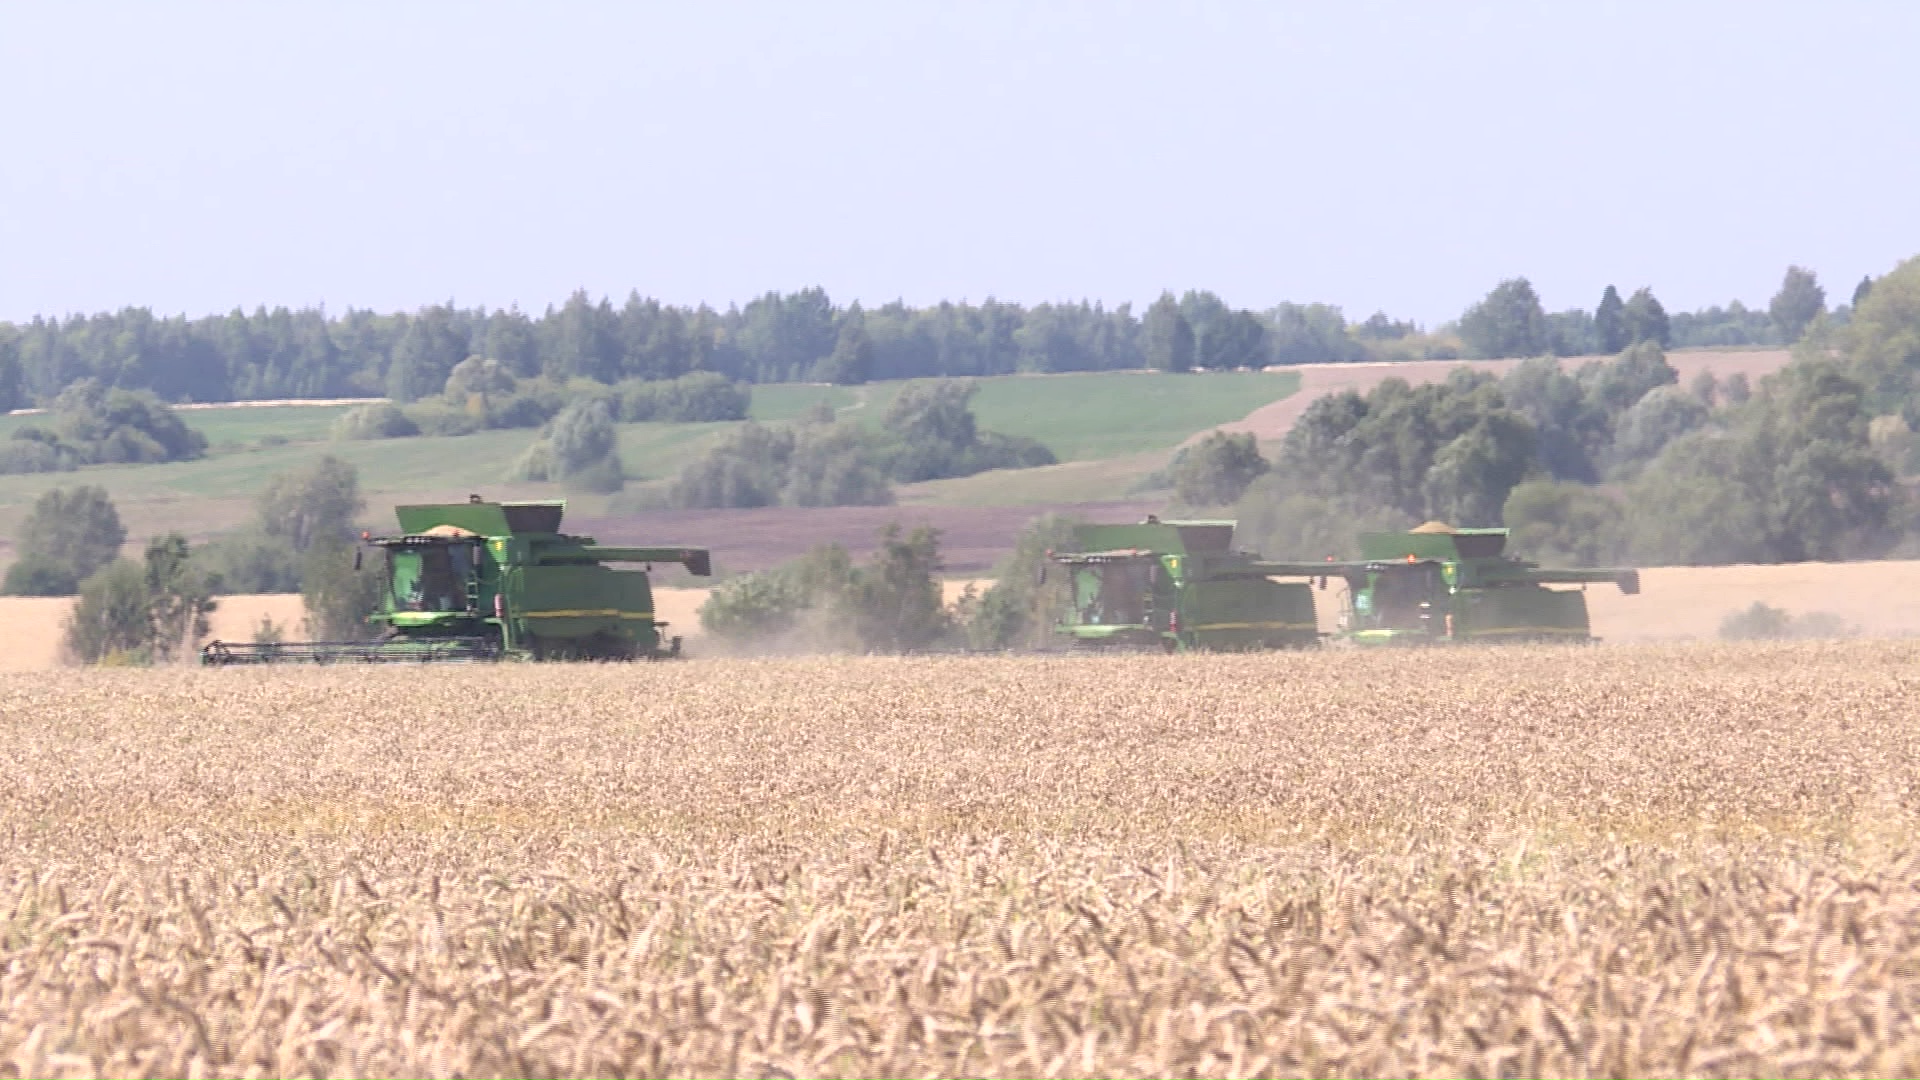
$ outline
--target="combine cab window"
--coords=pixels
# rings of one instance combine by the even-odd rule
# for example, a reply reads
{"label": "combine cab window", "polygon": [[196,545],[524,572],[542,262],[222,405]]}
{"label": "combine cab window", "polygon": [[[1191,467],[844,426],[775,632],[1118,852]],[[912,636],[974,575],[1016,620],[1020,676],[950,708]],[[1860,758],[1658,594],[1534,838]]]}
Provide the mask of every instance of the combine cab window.
{"label": "combine cab window", "polygon": [[398,610],[429,612],[457,612],[467,610],[467,584],[472,576],[474,567],[472,547],[465,544],[439,544],[430,546],[390,549],[390,572],[395,603]]}
{"label": "combine cab window", "polygon": [[1091,565],[1080,571],[1082,581],[1079,616],[1082,623],[1097,625],[1137,625],[1147,622],[1148,601],[1152,586],[1152,563],[1144,558]]}
{"label": "combine cab window", "polygon": [[1440,567],[1432,563],[1416,563],[1385,568],[1375,574],[1373,585],[1373,609],[1377,625],[1384,628],[1417,630],[1429,628],[1424,617],[1442,605],[1445,589]]}

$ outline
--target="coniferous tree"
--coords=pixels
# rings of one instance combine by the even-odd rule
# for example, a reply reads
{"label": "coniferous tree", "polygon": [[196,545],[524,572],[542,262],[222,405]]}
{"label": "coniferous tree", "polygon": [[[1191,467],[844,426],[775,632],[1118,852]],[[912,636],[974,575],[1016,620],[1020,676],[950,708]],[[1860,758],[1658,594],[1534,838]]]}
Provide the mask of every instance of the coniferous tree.
{"label": "coniferous tree", "polygon": [[1850,302],[1850,306],[1857,309],[1870,293],[1874,283],[1871,275],[1865,275],[1858,284],[1852,294]]}
{"label": "coniferous tree", "polygon": [[1594,315],[1595,331],[1600,352],[1609,355],[1617,353],[1630,344],[1625,317],[1625,305],[1614,285],[1608,284]]}
{"label": "coniferous tree", "polygon": [[1181,311],[1171,292],[1164,292],[1148,310],[1143,321],[1148,365],[1155,369],[1167,372],[1188,372],[1193,366],[1195,345],[1192,327]]}

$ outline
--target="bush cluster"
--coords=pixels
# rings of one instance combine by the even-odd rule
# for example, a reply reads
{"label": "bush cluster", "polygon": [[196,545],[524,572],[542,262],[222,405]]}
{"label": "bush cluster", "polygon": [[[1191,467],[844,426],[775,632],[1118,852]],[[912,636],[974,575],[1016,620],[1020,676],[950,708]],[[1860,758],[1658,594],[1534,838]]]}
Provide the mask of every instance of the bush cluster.
{"label": "bush cluster", "polygon": [[669,504],[689,508],[741,508],[767,506],[885,505],[893,502],[892,484],[965,476],[992,469],[1029,467],[1054,463],[1054,454],[1036,440],[980,431],[969,404],[976,388],[966,381],[944,380],[906,386],[891,403],[876,431],[821,411],[794,426],[748,425],[706,455],[684,467],[667,492]]}
{"label": "bush cluster", "polygon": [[0,473],[29,473],[69,471],[84,465],[166,462],[199,458],[206,453],[207,440],[150,392],[108,388],[95,380],[82,380],[65,389],[47,410],[52,426],[30,424],[17,429],[10,439],[0,442]]}

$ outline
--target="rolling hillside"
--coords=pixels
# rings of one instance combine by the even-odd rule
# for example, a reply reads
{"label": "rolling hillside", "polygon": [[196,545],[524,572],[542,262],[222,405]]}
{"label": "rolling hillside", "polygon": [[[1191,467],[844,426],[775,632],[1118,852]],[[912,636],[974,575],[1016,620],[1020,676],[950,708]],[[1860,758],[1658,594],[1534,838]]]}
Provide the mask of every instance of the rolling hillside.
{"label": "rolling hillside", "polygon": [[[5,561],[15,522],[37,496],[50,488],[85,483],[104,486],[119,507],[135,542],[155,532],[179,529],[198,539],[245,521],[256,496],[273,475],[329,452],[358,468],[372,519],[386,520],[394,502],[459,498],[474,490],[509,498],[559,497],[556,484],[506,484],[501,478],[537,433],[531,430],[490,431],[464,436],[333,443],[327,435],[347,404],[183,409],[187,423],[206,434],[213,449],[205,460],[154,465],[92,467],[69,473],[0,476],[0,561]],[[1134,373],[998,377],[979,380],[974,412],[982,429],[1039,437],[1067,462],[1139,459],[1113,472],[1116,482],[1093,485],[1097,494],[1076,495],[1074,481],[1054,482],[1035,495],[979,498],[978,490],[991,491],[1007,474],[984,479],[981,490],[924,485],[902,490],[902,502],[937,507],[1070,502],[1119,497],[1194,431],[1228,423],[1293,392],[1300,382],[1292,373],[1242,373],[1193,376]],[[642,480],[668,477],[736,429],[737,423],[682,424],[621,424],[620,449],[629,476]],[[763,422],[791,421],[823,401],[847,417],[876,424],[906,382],[859,386],[773,385],[754,388],[752,417]],[[0,418],[0,438],[36,419],[19,414]],[[586,514],[601,511],[607,500],[589,497],[572,500]],[[826,539],[842,535],[829,526]]]}

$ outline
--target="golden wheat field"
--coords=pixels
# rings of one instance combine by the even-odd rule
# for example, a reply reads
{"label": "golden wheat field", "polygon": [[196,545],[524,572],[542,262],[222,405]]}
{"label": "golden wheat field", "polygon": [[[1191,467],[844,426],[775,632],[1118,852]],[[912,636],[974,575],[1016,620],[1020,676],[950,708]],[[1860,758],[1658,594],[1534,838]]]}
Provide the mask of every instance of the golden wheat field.
{"label": "golden wheat field", "polygon": [[1909,1074],[1920,1068],[1919,642],[1858,642],[1757,646],[1680,645],[1193,657],[720,660],[677,665],[109,671],[1,676],[0,1072],[9,1075],[1749,1075]]}

